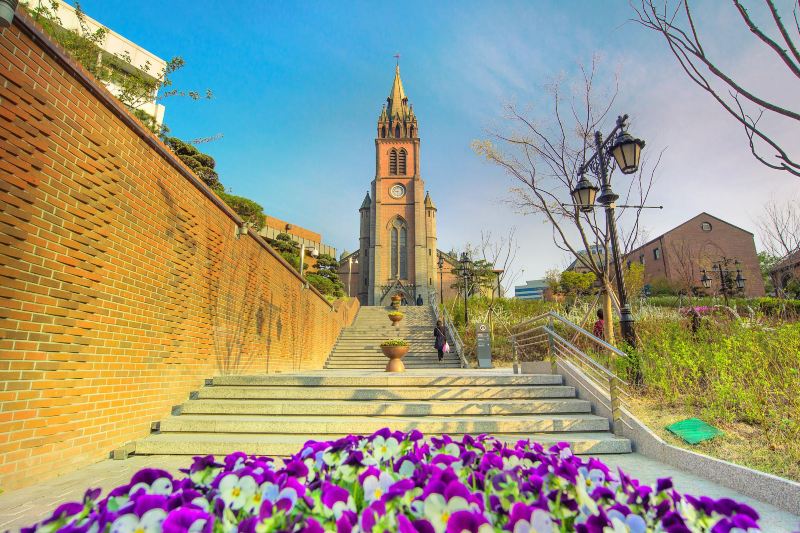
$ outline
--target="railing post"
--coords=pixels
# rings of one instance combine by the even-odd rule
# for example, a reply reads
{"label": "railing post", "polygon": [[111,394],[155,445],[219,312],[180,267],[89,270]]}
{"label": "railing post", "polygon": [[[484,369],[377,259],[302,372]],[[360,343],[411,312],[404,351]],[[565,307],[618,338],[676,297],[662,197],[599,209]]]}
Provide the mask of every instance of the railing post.
{"label": "railing post", "polygon": [[520,372],[519,364],[518,353],[517,341],[515,337],[512,337],[512,349],[513,371],[514,374],[519,374]]}
{"label": "railing post", "polygon": [[550,316],[548,323],[548,353],[551,363],[551,368],[552,374],[557,374],[557,356],[555,348],[555,343],[552,332],[553,331],[553,320]]}
{"label": "railing post", "polygon": [[620,417],[620,404],[618,386],[616,377],[609,377],[609,388],[611,407],[612,430],[617,436],[621,430]]}

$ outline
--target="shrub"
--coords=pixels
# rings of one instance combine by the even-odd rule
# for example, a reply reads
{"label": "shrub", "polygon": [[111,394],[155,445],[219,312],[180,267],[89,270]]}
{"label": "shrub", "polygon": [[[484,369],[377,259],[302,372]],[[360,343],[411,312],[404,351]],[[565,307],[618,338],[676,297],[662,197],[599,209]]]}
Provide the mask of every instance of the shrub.
{"label": "shrub", "polygon": [[278,464],[272,458],[233,453],[218,464],[212,456],[198,457],[180,480],[162,470],[144,469],[135,474],[129,484],[118,487],[100,501],[100,489],[87,491],[83,502],[63,504],[39,526],[39,530],[100,531],[144,530],[151,531],[299,531],[317,533],[325,531],[481,532],[491,531],[721,531],[757,529],[759,516],[750,506],[727,499],[717,500],[678,494],[669,479],[660,479],[652,487],[639,483],[622,472],[614,473],[598,459],[576,457],[564,442],[545,449],[539,444],[521,440],[512,446],[489,436],[425,439],[418,430],[407,434],[384,429],[367,438],[351,435],[332,442],[307,442],[301,451]]}
{"label": "shrub", "polygon": [[256,230],[260,230],[264,224],[264,216],[263,207],[256,202],[247,198],[231,194],[221,191],[220,196],[246,223],[250,223]]}
{"label": "shrub", "polygon": [[380,347],[389,347],[408,346],[408,345],[407,341],[400,339],[390,339],[392,340],[387,340],[381,343]]}

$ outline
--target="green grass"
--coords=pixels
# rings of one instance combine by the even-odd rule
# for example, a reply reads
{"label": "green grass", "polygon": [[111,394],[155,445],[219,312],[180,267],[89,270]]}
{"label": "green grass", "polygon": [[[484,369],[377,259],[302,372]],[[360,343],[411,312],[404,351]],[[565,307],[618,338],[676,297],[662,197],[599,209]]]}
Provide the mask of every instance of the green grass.
{"label": "green grass", "polygon": [[[630,352],[642,375],[642,386],[632,390],[634,412],[667,441],[717,457],[792,479],[800,481],[800,324],[793,313],[785,313],[786,302],[772,299],[754,299],[735,303],[741,319],[723,311],[703,318],[699,331],[692,333],[689,319],[681,315],[674,305],[638,305],[635,309],[640,347],[636,352]],[[565,307],[561,304],[533,301],[499,300],[493,315],[493,361],[496,366],[510,365],[512,357],[507,332],[524,320],[552,309],[579,324],[587,314],[591,316],[593,299]],[[666,434],[663,425],[691,417],[698,417],[724,430],[726,435],[692,447]],[[476,298],[469,301],[470,323],[466,328],[463,319],[463,302],[451,302],[448,306],[465,343],[467,358],[474,361],[475,323],[487,321],[489,299]],[[619,362],[613,369],[628,379],[634,374],[631,365],[622,366]],[[695,299],[694,306],[711,303]],[[590,330],[593,318],[584,327]]]}

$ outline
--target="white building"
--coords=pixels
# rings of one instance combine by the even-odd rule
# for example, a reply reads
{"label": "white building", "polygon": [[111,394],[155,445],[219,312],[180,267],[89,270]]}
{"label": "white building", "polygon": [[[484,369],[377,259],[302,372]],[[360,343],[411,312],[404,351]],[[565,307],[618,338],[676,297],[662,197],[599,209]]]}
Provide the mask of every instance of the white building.
{"label": "white building", "polygon": [[[94,32],[101,28],[105,29],[105,39],[100,45],[103,51],[111,56],[122,57],[129,57],[131,61],[130,65],[123,61],[123,68],[132,72],[135,70],[156,79],[164,70],[167,63],[162,59],[95,20],[84,13],[84,22],[89,32]],[[61,26],[67,29],[80,31],[78,19],[74,7],[60,0],[58,4],[57,15],[61,22]],[[158,126],[162,125],[164,119],[165,107],[156,101],[157,94],[153,93],[151,101],[144,103],[138,107],[153,118]],[[29,0],[28,5],[34,9],[40,3],[46,7],[50,6],[50,0]],[[112,83],[105,83],[111,93],[119,96],[120,88]]]}

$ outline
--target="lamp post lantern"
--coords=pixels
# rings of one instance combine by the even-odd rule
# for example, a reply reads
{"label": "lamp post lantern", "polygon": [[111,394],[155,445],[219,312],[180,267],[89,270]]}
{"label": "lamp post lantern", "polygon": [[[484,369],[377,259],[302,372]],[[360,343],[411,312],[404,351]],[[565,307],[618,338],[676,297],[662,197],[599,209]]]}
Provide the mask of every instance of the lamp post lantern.
{"label": "lamp post lantern", "polygon": [[349,262],[348,286],[348,297],[351,297],[352,273],[352,265],[354,264],[358,265],[358,258],[354,259],[352,255],[351,255],[348,262]]}
{"label": "lamp post lantern", "polygon": [[465,328],[468,324],[468,301],[469,291],[471,287],[472,269],[472,262],[466,252],[463,252],[459,261],[460,265],[460,271],[464,288],[464,316]]}
{"label": "lamp post lantern", "polygon": [[443,274],[444,258],[441,251],[438,256],[438,263],[440,278],[440,304],[444,305],[443,304]]}
{"label": "lamp post lantern", "polygon": [[[720,279],[720,290],[725,301],[725,305],[729,307],[729,292],[733,292],[733,288],[730,283],[735,283],[736,289],[740,291],[744,289],[746,278],[743,277],[739,260],[735,260],[727,257],[722,257],[721,259],[712,263],[712,271],[716,271]],[[708,275],[706,269],[701,270],[702,275],[700,280],[704,288],[711,288],[712,284],[712,279]],[[732,281],[728,278],[735,272],[736,278]],[[732,264],[735,266],[735,270],[726,268]]]}
{"label": "lamp post lantern", "polygon": [[[595,150],[593,155],[581,165],[578,173],[581,178],[571,193],[575,206],[583,213],[593,212],[595,201],[605,207],[607,227],[611,242],[613,262],[615,270],[617,287],[620,301],[620,324],[624,340],[632,347],[636,347],[636,337],[633,316],[628,301],[628,297],[623,278],[615,214],[616,201],[619,197],[611,188],[609,172],[614,162],[625,175],[638,171],[641,151],[645,144],[642,140],[632,137],[625,129],[628,115],[618,117],[616,125],[605,141],[600,131],[595,131]],[[586,177],[587,170],[598,178],[600,187],[593,185]],[[599,189],[600,196],[595,198]]]}

